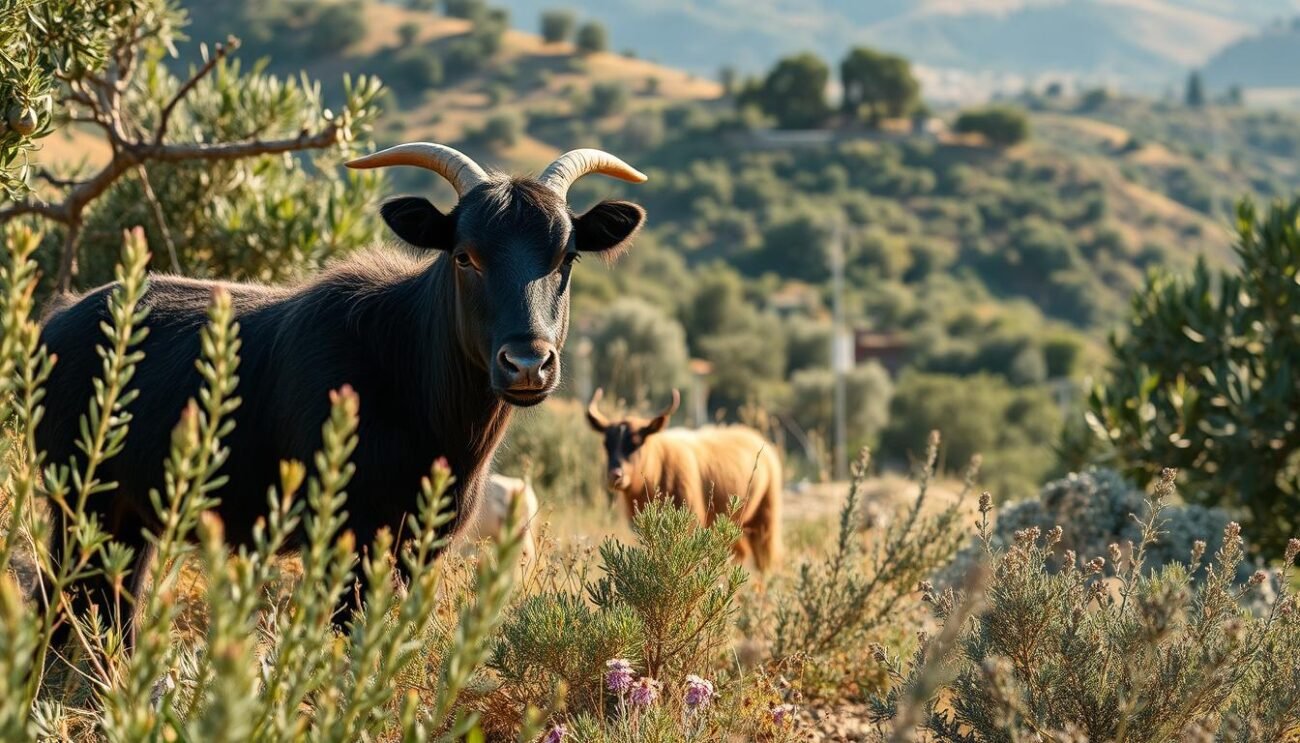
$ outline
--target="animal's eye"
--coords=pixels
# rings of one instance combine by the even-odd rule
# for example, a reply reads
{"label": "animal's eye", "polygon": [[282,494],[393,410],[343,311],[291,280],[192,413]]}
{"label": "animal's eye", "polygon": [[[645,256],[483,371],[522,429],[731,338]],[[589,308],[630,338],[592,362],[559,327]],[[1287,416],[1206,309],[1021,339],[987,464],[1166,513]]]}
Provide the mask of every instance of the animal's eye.
{"label": "animal's eye", "polygon": [[563,266],[568,267],[580,261],[581,257],[579,253],[575,252],[570,252],[565,255],[563,259]]}
{"label": "animal's eye", "polygon": [[473,263],[468,253],[463,252],[454,254],[454,260],[457,266],[464,268],[468,268],[473,267]]}

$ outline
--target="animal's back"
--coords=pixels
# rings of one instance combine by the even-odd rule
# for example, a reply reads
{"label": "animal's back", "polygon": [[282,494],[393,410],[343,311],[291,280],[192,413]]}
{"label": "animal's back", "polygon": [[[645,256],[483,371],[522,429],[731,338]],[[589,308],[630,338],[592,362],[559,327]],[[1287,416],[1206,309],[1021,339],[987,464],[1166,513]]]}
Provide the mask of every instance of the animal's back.
{"label": "animal's back", "polygon": [[753,429],[745,426],[731,425],[727,426],[708,426],[697,429],[670,428],[660,434],[664,445],[689,449],[697,461],[706,496],[712,484],[714,500],[729,499],[732,495],[747,500],[766,490],[771,474],[771,463],[777,463],[776,477],[780,478],[779,461],[774,446]]}
{"label": "animal's back", "polygon": [[494,473],[488,478],[477,513],[468,526],[457,537],[467,546],[488,538],[494,537],[501,531],[510,510],[517,502],[519,508],[517,529],[523,536],[521,556],[524,560],[530,560],[535,552],[535,541],[532,534],[539,509],[538,499],[530,483],[525,480]]}
{"label": "animal's back", "polygon": [[[130,415],[127,443],[120,454],[103,464],[103,479],[118,482],[126,498],[114,497],[111,511],[121,516],[128,511],[147,523],[153,517],[146,491],[163,486],[162,471],[172,432],[187,402],[197,395],[201,382],[195,363],[200,349],[199,331],[205,326],[213,290],[219,285],[231,295],[237,315],[246,315],[274,299],[275,291],[258,285],[204,282],[176,277],[154,277],[141,303],[150,311],[143,324],[149,332],[134,349],[144,353],[128,386],[140,392],[125,408]],[[95,380],[103,376],[103,362],[97,349],[111,345],[101,326],[112,323],[109,306],[115,285],[111,284],[90,291],[79,297],[60,297],[46,314],[41,339],[56,360],[47,385],[46,413],[37,431],[37,442],[53,464],[66,464],[83,456],[76,446],[81,420],[90,406]],[[256,352],[247,361],[256,363]]]}

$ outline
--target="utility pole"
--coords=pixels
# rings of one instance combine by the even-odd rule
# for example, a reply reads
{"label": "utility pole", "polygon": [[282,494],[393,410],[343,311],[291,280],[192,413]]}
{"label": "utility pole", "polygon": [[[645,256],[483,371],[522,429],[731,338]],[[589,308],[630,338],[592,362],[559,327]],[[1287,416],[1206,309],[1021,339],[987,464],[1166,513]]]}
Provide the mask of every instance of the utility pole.
{"label": "utility pole", "polygon": [[846,328],[843,300],[846,227],[842,216],[837,222],[831,242],[828,256],[832,275],[832,291],[833,313],[831,360],[834,382],[834,423],[833,466],[834,478],[841,481],[848,478],[847,426],[847,400],[846,377],[854,362],[852,337]]}

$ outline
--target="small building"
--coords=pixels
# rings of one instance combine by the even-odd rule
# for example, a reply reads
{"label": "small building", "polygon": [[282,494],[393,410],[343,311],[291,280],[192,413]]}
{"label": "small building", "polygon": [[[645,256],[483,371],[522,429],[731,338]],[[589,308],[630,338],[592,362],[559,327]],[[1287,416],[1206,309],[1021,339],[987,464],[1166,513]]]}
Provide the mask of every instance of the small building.
{"label": "small building", "polygon": [[856,363],[861,364],[871,361],[876,361],[889,371],[891,375],[896,375],[910,358],[910,345],[903,335],[895,333],[887,333],[859,330],[854,333],[854,356]]}

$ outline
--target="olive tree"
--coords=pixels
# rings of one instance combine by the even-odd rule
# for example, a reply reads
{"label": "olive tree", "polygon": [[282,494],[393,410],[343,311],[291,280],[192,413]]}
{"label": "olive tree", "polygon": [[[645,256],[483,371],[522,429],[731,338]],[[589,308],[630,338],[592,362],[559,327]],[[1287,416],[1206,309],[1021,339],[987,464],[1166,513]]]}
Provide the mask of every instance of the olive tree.
{"label": "olive tree", "polygon": [[1262,217],[1250,203],[1240,205],[1238,215],[1238,267],[1212,273],[1202,261],[1189,278],[1155,274],[1134,298],[1125,332],[1112,339],[1113,360],[1106,379],[1091,393],[1088,420],[1125,474],[1144,484],[1158,477],[1163,467],[1179,467],[1185,497],[1235,512],[1264,550],[1277,548],[1300,531],[1300,375],[1295,367],[1300,357],[1300,199],[1288,205],[1276,204]]}
{"label": "olive tree", "polygon": [[[228,58],[239,45],[233,38],[203,49],[201,62],[179,77],[166,64],[185,16],[171,0],[57,0],[22,4],[22,23],[5,37],[5,56],[22,64],[5,68],[2,90],[20,114],[2,142],[6,202],[0,209],[0,223],[24,217],[39,218],[56,238],[41,259],[53,269],[59,289],[70,289],[77,279],[85,232],[92,226],[112,232],[118,245],[121,226],[148,225],[165,250],[156,251],[172,271],[185,271],[183,248],[210,240],[212,224],[232,226],[251,212],[258,212],[269,230],[259,240],[282,245],[277,217],[294,226],[300,247],[355,243],[361,202],[368,194],[341,188],[333,166],[368,134],[380,85],[371,79],[345,80],[346,100],[336,109],[326,108],[316,84],[275,78],[256,68],[245,70]],[[27,164],[32,138],[65,128],[90,133],[107,143],[112,153],[107,162],[91,168],[63,169],[51,163]],[[299,173],[293,186],[279,193],[264,193],[252,184],[275,178],[286,168]],[[291,153],[314,151],[317,176],[309,177]],[[172,198],[202,196],[195,182],[230,186],[208,190],[209,202]],[[99,211],[107,193],[115,210]],[[126,180],[133,181],[128,199],[121,191]],[[302,202],[282,202],[286,194],[301,198]],[[373,178],[361,178],[354,183],[374,185]]]}
{"label": "olive tree", "polygon": [[638,299],[625,298],[616,301],[608,307],[591,337],[593,351],[592,366],[596,383],[605,387],[609,396],[635,401],[650,399],[661,401],[669,396],[671,389],[685,385],[688,359],[684,332],[680,324],[653,305]]}

